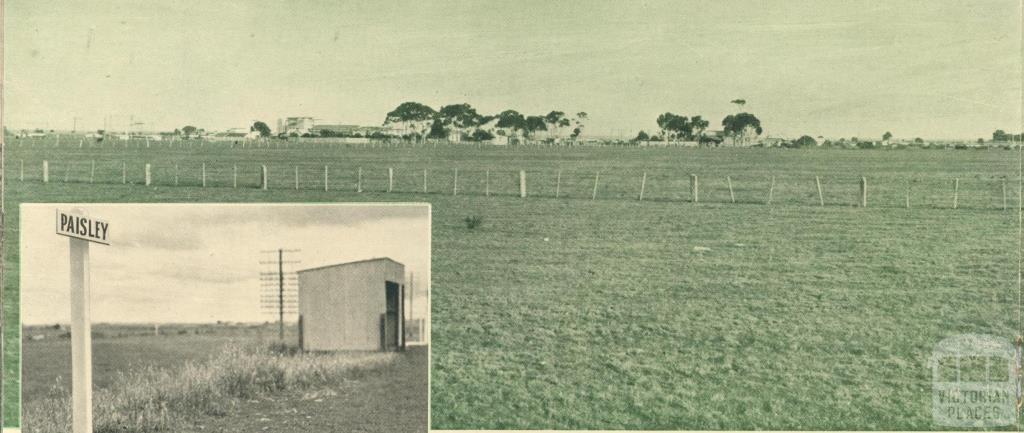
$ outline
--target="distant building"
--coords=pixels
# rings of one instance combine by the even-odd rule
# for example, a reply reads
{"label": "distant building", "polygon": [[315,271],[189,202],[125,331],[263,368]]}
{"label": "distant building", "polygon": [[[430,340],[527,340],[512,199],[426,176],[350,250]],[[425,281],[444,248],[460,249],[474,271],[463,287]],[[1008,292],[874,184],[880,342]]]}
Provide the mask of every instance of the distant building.
{"label": "distant building", "polygon": [[278,125],[277,132],[289,135],[293,133],[300,136],[304,134],[310,133],[310,131],[314,126],[315,120],[311,117],[290,117],[278,120]]}

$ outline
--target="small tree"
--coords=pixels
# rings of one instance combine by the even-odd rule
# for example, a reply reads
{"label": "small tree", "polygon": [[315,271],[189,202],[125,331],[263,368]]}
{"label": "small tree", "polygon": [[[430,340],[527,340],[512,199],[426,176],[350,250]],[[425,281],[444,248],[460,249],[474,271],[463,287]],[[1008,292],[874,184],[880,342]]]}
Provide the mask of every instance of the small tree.
{"label": "small tree", "polygon": [[817,146],[817,142],[814,138],[807,135],[803,135],[798,139],[793,142],[794,146],[799,148],[802,147],[810,147]]}
{"label": "small tree", "polygon": [[529,116],[525,118],[525,131],[531,136],[538,131],[547,131],[547,125],[544,117],[538,116]]}
{"label": "small tree", "polygon": [[191,125],[187,125],[182,128],[182,132],[186,138],[194,135],[199,131],[196,127]]}
{"label": "small tree", "polygon": [[917,137],[914,139],[914,143],[917,144],[923,144],[924,142],[923,138]]}
{"label": "small tree", "polygon": [[634,140],[637,141],[646,141],[651,140],[649,136],[645,131],[641,130],[639,132]]}
{"label": "small tree", "polygon": [[252,131],[258,131],[261,137],[267,137],[271,136],[271,129],[266,123],[256,120],[249,130]]}
{"label": "small tree", "polygon": [[883,134],[882,139],[883,141],[888,142],[893,136],[894,135],[890,132],[888,131]]}
{"label": "small tree", "polygon": [[734,144],[746,144],[754,137],[759,136],[763,131],[760,121],[757,117],[752,114],[743,112],[733,115],[729,115],[723,119],[722,124],[725,133],[733,138]]}

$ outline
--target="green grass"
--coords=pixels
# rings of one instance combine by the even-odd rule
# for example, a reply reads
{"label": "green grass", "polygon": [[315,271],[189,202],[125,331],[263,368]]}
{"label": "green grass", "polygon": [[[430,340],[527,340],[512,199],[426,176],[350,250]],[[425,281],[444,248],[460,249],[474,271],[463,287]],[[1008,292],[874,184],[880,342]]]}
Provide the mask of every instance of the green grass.
{"label": "green grass", "polygon": [[[1002,176],[1009,177],[1009,205],[1016,207],[1016,152],[1003,150],[904,150],[900,151],[737,149],[360,148],[304,149],[48,149],[10,147],[8,173],[24,158],[27,170],[43,159],[79,161],[69,173],[70,184],[10,181],[8,206],[31,201],[153,202],[157,201],[250,202],[427,201],[433,203],[432,420],[433,428],[716,429],[932,429],[929,355],[943,337],[970,331],[1013,338],[1016,324],[1017,214],[1002,210]],[[142,164],[149,160],[160,167],[157,187],[120,186],[122,158],[135,172],[130,178],[140,183]],[[92,159],[105,162],[102,186],[81,183],[81,169]],[[17,215],[8,215],[8,267],[17,264]],[[271,191],[256,191],[256,167],[265,162],[271,169]],[[869,208],[855,208],[859,176],[869,178]],[[701,204],[689,204],[689,173],[701,176]],[[530,199],[518,199],[518,170],[527,169]],[[198,163],[208,162],[210,188],[196,188]],[[5,302],[17,299],[16,271],[5,280]],[[178,163],[183,186],[169,187],[166,167]],[[384,193],[388,166],[396,167],[397,193]],[[430,169],[430,194],[418,193],[423,167]],[[818,207],[814,176],[822,176],[826,206]],[[331,191],[322,192],[322,165],[331,165]],[[602,172],[598,201],[590,200],[594,171]],[[953,178],[960,178],[959,209],[951,210]],[[357,167],[364,167],[364,194],[354,193]],[[238,163],[242,188],[231,189],[231,166]],[[648,173],[644,202],[636,202],[642,172]],[[731,177],[739,204],[730,203],[724,177]],[[299,163],[302,190],[287,190]],[[772,207],[764,205],[771,176],[776,176]],[[452,170],[459,167],[459,195],[452,197]],[[558,200],[553,197],[557,170],[563,171]],[[490,170],[490,197],[483,197],[485,170]],[[911,209],[903,209],[907,184],[911,180]],[[467,229],[466,217],[481,218],[479,227]]]}

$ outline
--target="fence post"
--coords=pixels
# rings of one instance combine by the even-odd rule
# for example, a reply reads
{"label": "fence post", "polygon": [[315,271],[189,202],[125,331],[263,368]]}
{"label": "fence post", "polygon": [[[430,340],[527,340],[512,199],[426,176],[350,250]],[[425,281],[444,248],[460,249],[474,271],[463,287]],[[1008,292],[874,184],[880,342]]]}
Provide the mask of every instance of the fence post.
{"label": "fence post", "polygon": [[866,177],[862,176],[860,186],[860,194],[861,192],[860,203],[861,207],[867,207],[868,191],[867,186],[867,182]]}
{"label": "fence post", "polygon": [[1006,178],[1004,175],[1002,182],[1002,187],[1003,207],[1004,212],[1007,208],[1007,195],[1006,182]]}
{"label": "fence post", "polygon": [[47,160],[44,160],[42,165],[43,173],[43,184],[48,183],[49,177],[49,165]]}
{"label": "fence post", "polygon": [[202,181],[202,187],[206,188],[206,164],[202,163],[201,175]]}
{"label": "fence post", "polygon": [[296,165],[294,168],[294,182],[295,190],[299,190],[299,183],[298,168]]}
{"label": "fence post", "polygon": [[94,183],[95,165],[95,160],[91,160],[91,164],[89,182],[90,184]]}
{"label": "fence post", "polygon": [[520,197],[522,198],[526,198],[527,196],[526,181],[526,174],[524,170],[520,170]]}
{"label": "fence post", "polygon": [[147,163],[145,165],[145,186],[151,186],[151,164]]}
{"label": "fence post", "polygon": [[71,165],[70,163],[65,166],[65,170],[64,183],[68,183],[69,179],[69,174]]}
{"label": "fence post", "polygon": [[644,196],[646,180],[647,175],[646,172],[643,172],[639,197],[638,201],[642,201]]}
{"label": "fence post", "polygon": [[559,198],[560,192],[560,186],[561,170],[558,170],[556,178],[556,187],[555,198]]}
{"label": "fence post", "polygon": [[329,189],[329,166],[325,164],[324,169],[324,191],[328,191]]}
{"label": "fence post", "polygon": [[233,188],[237,188],[237,165],[233,165]]}
{"label": "fence post", "polygon": [[387,193],[391,193],[393,189],[393,168],[388,167],[388,184]]}
{"label": "fence post", "polygon": [[769,192],[767,202],[769,206],[772,202],[773,198],[773,194],[775,182],[775,176],[772,176],[771,179]]}
{"label": "fence post", "polygon": [[733,187],[731,181],[731,177],[727,175],[727,181],[730,197],[732,203],[736,203],[735,199]]}
{"label": "fence post", "polygon": [[177,186],[179,185],[179,171],[178,164],[174,164],[174,185]]}
{"label": "fence post", "polygon": [[823,194],[822,187],[821,185],[820,178],[821,177],[817,176],[815,178],[816,182],[817,190],[818,193],[820,206],[824,207]]}
{"label": "fence post", "polygon": [[954,182],[953,204],[953,209],[957,209],[958,207],[958,199],[959,179],[955,177]]}
{"label": "fence post", "polygon": [[489,169],[485,171],[485,196],[489,196]]}
{"label": "fence post", "polygon": [[906,186],[905,199],[905,208],[908,209],[910,208],[910,198],[911,180],[908,179],[907,182]]}
{"label": "fence post", "polygon": [[122,163],[122,184],[126,184],[126,163],[124,160]]}
{"label": "fence post", "polygon": [[425,195],[428,191],[427,176],[427,169],[423,169],[423,192]]}
{"label": "fence post", "polygon": [[599,172],[595,172],[595,178],[592,196],[592,200],[596,200],[597,191],[598,187],[599,176]]}
{"label": "fence post", "polygon": [[[21,182],[24,182],[24,159],[20,160],[20,174],[19,178]],[[1004,189],[1005,191],[1005,181],[1004,183]],[[1005,192],[1004,191],[1004,196],[1005,196]]]}
{"label": "fence post", "polygon": [[267,190],[269,186],[268,171],[267,166],[264,164],[260,166],[261,170],[260,181],[260,189]]}
{"label": "fence post", "polygon": [[699,191],[698,178],[696,174],[690,174],[692,203],[699,203]]}
{"label": "fence post", "polygon": [[361,167],[359,167],[357,173],[357,192],[360,193],[362,192],[362,183],[361,185],[362,177],[362,171]]}
{"label": "fence post", "polygon": [[453,186],[453,196],[457,195],[458,189],[458,169],[456,168],[454,169]]}

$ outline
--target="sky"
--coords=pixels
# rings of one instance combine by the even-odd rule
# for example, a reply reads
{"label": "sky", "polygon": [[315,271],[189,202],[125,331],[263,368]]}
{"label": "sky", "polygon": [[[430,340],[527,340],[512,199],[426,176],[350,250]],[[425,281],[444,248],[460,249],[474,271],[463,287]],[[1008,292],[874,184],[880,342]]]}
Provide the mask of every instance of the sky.
{"label": "sky", "polygon": [[94,129],[143,121],[146,130],[170,130],[189,124],[213,130],[247,126],[260,119],[275,127],[278,117],[311,116],[332,123],[381,125],[386,113],[405,100],[434,106],[466,102],[490,115],[510,108],[530,115],[554,110],[590,113],[586,135],[633,135],[639,130],[655,131],[657,115],[666,111],[709,119],[714,130],[725,115],[738,111],[730,100],[746,99],[744,110],[757,114],[769,136],[875,137],[889,130],[898,138],[988,138],[995,129],[1021,130],[1022,0],[879,0],[539,1],[371,1],[171,0],[155,1],[5,0],[5,121],[11,128]]}
{"label": "sky", "polygon": [[407,274],[414,274],[413,311],[415,318],[426,318],[429,311],[428,298],[430,275],[430,212],[428,204],[393,205],[318,205],[130,204],[126,205],[94,204],[22,204],[21,209],[21,293],[22,323],[29,325],[70,322],[69,238],[55,234],[55,210],[82,209],[86,215],[109,222],[111,245],[90,244],[92,321],[110,323],[207,323],[219,321],[242,322],[276,321],[277,315],[260,312],[260,272],[275,271],[277,267],[259,263],[276,259],[276,255],[260,252],[280,248],[301,250],[295,253],[285,253],[285,261],[297,260],[301,263],[286,265],[296,270],[379,257],[389,257],[405,265]]}

